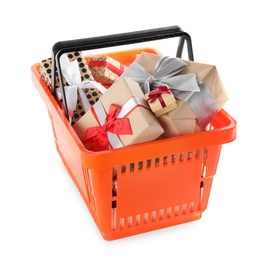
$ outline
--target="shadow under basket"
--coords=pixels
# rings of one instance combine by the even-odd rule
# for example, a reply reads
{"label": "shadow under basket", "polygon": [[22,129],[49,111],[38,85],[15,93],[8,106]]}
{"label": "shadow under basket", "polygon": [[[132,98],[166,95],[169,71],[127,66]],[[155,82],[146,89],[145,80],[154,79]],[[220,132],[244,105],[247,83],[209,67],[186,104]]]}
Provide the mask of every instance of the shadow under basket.
{"label": "shadow under basket", "polygon": [[[222,145],[233,141],[236,136],[236,121],[224,110],[219,111],[207,131],[150,142],[102,152],[93,152],[86,150],[48,87],[42,79],[39,70],[39,63],[32,65],[32,79],[47,107],[53,130],[57,150],[68,172],[73,180],[85,202],[104,240],[113,240],[147,232],[200,219],[203,212],[207,207],[213,178],[216,172]],[[136,55],[146,50],[154,53],[154,49],[136,49],[120,52],[108,53],[111,57],[127,65],[134,61]]]}

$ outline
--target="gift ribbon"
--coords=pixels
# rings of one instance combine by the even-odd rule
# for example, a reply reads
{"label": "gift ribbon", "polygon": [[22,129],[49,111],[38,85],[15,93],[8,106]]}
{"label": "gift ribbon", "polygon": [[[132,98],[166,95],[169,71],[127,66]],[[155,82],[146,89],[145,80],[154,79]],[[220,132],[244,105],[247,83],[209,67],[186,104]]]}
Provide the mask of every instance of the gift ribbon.
{"label": "gift ribbon", "polygon": [[[188,103],[196,116],[201,129],[204,129],[217,113],[217,108],[214,97],[207,86],[202,82],[197,80],[195,73],[181,74],[177,74],[185,69],[188,65],[178,58],[173,58],[165,56],[162,56],[158,61],[154,69],[152,74],[148,73],[139,63],[133,62],[124,72],[121,76],[129,78],[137,82],[140,86],[143,92],[147,93],[161,85],[168,85],[171,91],[175,97]],[[211,104],[210,109],[206,104]]]}
{"label": "gift ribbon", "polygon": [[182,92],[189,92],[189,96],[194,92],[199,92],[200,90],[196,80],[196,76],[195,73],[191,73],[182,75],[176,75],[180,72],[188,66],[188,65],[178,58],[173,58],[162,56],[158,61],[154,69],[153,74],[148,73],[139,63],[134,62],[125,70],[121,76],[122,77],[124,76],[138,82],[144,93],[147,93],[161,85],[168,85],[174,96],[180,99]]}
{"label": "gift ribbon", "polygon": [[158,99],[162,107],[165,107],[166,105],[162,97],[163,94],[172,94],[167,86],[160,86],[154,90],[150,92],[149,91],[148,97],[147,99],[149,103],[153,103],[156,99]]}
{"label": "gift ribbon", "polygon": [[[82,83],[81,78],[81,74],[79,69],[79,65],[77,60],[70,62],[66,54],[62,54],[60,58],[61,70],[62,68],[62,73],[68,84],[68,86],[64,86],[64,90],[65,92],[68,110],[69,120],[71,120],[74,112],[77,108],[77,103],[78,95],[79,93],[85,112],[89,110],[91,106],[83,90],[85,88],[95,88],[99,89],[104,94],[105,89],[102,85],[94,81],[85,80]],[[59,100],[63,99],[62,98],[60,89],[56,88],[56,94]]]}
{"label": "gift ribbon", "polygon": [[109,141],[108,137],[107,132],[110,132],[117,135],[122,134],[132,134],[132,131],[129,120],[128,118],[117,118],[118,115],[120,111],[120,107],[114,104],[111,104],[108,113],[105,118],[104,123],[99,126],[88,128],[85,134],[83,141],[84,145],[88,147],[90,149],[88,150],[97,151],[107,150],[109,146]]}
{"label": "gift ribbon", "polygon": [[113,148],[119,148],[124,146],[120,139],[118,135],[128,134],[132,134],[132,131],[129,120],[127,117],[134,109],[140,106],[149,109],[145,102],[139,98],[133,97],[126,102],[121,108],[114,104],[110,105],[108,113],[107,114],[100,100],[97,101],[91,109],[91,111],[99,125],[95,127],[91,127],[86,130],[83,140],[83,143],[87,149],[94,151],[98,151],[107,150],[110,146]]}
{"label": "gift ribbon", "polygon": [[105,67],[111,71],[119,76],[123,73],[125,68],[124,68],[123,64],[120,63],[120,67],[119,68],[110,63],[106,61],[98,60],[90,60],[88,64],[91,67],[97,66],[98,67]]}

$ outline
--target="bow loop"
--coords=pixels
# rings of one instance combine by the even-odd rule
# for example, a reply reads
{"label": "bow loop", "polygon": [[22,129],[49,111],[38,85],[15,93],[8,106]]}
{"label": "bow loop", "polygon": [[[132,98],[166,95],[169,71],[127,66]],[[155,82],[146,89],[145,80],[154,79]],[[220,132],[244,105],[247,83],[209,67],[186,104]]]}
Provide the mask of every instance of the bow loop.
{"label": "bow loop", "polygon": [[173,58],[165,56],[164,56],[160,58],[160,59],[157,63],[154,70],[154,76],[158,78],[168,78],[174,76],[187,67],[187,64],[182,61],[181,59],[177,58]]}

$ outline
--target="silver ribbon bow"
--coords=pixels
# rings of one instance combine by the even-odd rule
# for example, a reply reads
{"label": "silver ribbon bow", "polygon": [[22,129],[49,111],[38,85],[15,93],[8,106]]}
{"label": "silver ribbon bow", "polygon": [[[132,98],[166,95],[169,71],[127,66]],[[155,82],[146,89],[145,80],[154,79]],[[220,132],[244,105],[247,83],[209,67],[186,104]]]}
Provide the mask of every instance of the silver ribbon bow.
{"label": "silver ribbon bow", "polygon": [[182,75],[176,75],[180,72],[185,69],[188,65],[180,59],[176,58],[172,58],[164,56],[160,58],[156,65],[152,75],[145,70],[141,64],[134,62],[125,70],[121,76],[122,77],[124,76],[138,82],[142,90],[145,94],[157,88],[161,85],[168,85],[174,96],[179,99],[185,99],[194,92],[199,92],[200,90],[199,86],[198,86],[195,73],[184,74]]}
{"label": "silver ribbon bow", "polygon": [[154,69],[152,74],[148,73],[139,63],[134,62],[125,70],[121,76],[129,78],[137,82],[145,94],[157,88],[162,85],[168,85],[168,86],[175,97],[188,103],[196,116],[201,129],[204,129],[217,113],[217,107],[213,96],[211,92],[204,82],[197,80],[195,73],[181,74],[178,73],[185,69],[188,65],[179,58],[174,58],[163,56],[158,61]]}

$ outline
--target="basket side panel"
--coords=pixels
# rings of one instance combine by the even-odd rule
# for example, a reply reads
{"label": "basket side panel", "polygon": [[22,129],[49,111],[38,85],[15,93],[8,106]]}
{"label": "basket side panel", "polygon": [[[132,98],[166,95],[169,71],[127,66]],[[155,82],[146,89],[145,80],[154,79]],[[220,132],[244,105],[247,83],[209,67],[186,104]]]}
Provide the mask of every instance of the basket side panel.
{"label": "basket side panel", "polygon": [[[129,171],[118,174],[118,201],[120,209],[118,213],[124,215],[128,214],[132,215],[138,212],[146,212],[155,210],[161,208],[165,208],[174,205],[197,200],[199,192],[199,188],[201,175],[201,158],[187,158],[188,153],[184,153],[184,158],[179,158],[183,153],[172,156],[165,156],[161,158],[154,158],[144,161],[143,165],[146,166],[139,170],[139,163],[132,163],[128,165]],[[151,165],[147,165],[149,161]]]}
{"label": "basket side panel", "polygon": [[[202,171],[205,157],[204,153],[204,149],[192,151],[181,152],[156,158],[145,159],[137,162],[131,161],[131,157],[124,165],[114,166],[114,168],[97,171],[88,170],[91,186],[91,191],[94,197],[95,208],[98,221],[98,227],[104,238],[109,240],[136,234],[166,227],[195,220],[201,218],[201,189]],[[116,179],[116,191],[113,190]]]}
{"label": "basket side panel", "polygon": [[219,146],[214,146],[207,148],[204,149],[204,162],[202,166],[202,173],[201,186],[200,193],[201,191],[200,198],[200,203],[201,201],[200,210],[203,212],[207,207],[209,199],[212,184],[214,175],[216,174],[218,163],[221,151],[222,145],[217,145]]}
{"label": "basket side panel", "polygon": [[68,141],[62,133],[62,132],[58,126],[52,118],[51,117],[52,121],[53,131],[54,132],[56,147],[59,154],[62,160],[64,165],[68,172],[70,176],[73,180],[82,196],[88,207],[90,202],[87,192],[87,190],[84,177],[84,171],[80,163],[69,145]]}

